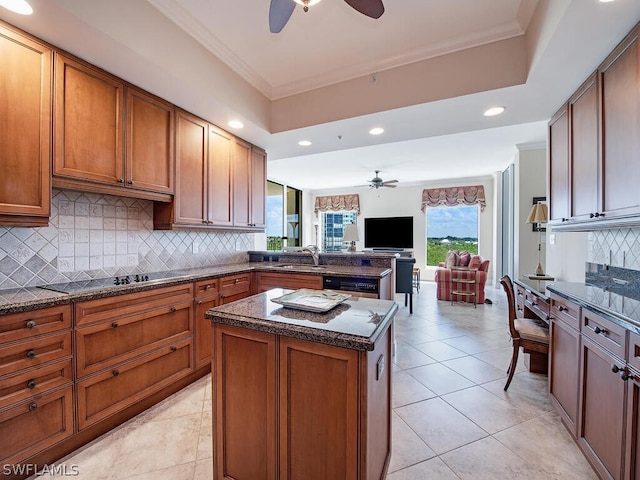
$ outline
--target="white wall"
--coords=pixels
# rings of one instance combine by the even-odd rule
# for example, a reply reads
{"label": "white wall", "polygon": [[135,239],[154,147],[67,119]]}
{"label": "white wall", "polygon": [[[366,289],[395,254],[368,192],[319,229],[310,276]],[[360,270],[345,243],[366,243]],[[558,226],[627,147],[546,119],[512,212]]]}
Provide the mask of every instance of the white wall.
{"label": "white wall", "polygon": [[421,210],[422,191],[426,188],[431,188],[472,185],[484,185],[487,202],[486,209],[479,215],[479,253],[483,258],[490,259],[490,278],[493,278],[494,226],[494,200],[495,176],[488,177],[458,179],[408,186],[399,186],[395,189],[383,188],[377,190],[373,189],[351,187],[342,189],[306,191],[303,195],[303,244],[316,243],[313,224],[317,219],[313,211],[315,196],[359,193],[361,209],[358,222],[359,236],[361,240],[355,245],[359,251],[364,247],[364,223],[361,219],[369,217],[414,216],[414,253],[416,260],[416,265],[421,268],[423,280],[433,280],[434,267],[426,267],[426,216]]}
{"label": "white wall", "polygon": [[[532,232],[532,225],[525,223],[532,206],[534,197],[546,197],[546,148],[530,148],[519,146],[515,162],[515,226],[514,231],[515,253],[514,266],[516,278],[520,278],[523,274],[535,273],[538,261],[538,233]],[[541,264],[546,273],[545,264],[546,234],[542,231],[541,238]]]}
{"label": "white wall", "polygon": [[585,278],[585,263],[589,258],[589,232],[559,232],[547,231],[547,240],[546,272],[558,281],[579,282],[583,282]]}

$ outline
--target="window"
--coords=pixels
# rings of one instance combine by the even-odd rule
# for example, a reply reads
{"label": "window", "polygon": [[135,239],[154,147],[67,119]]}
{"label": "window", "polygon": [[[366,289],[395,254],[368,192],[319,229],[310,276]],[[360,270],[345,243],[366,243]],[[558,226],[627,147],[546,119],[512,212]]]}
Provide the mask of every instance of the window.
{"label": "window", "polygon": [[340,252],[345,246],[343,240],[343,234],[344,226],[348,224],[356,223],[357,215],[355,211],[347,211],[331,212],[321,212],[321,250],[328,252]]}
{"label": "window", "polygon": [[447,251],[451,249],[463,251],[468,251],[473,254],[478,254],[478,206],[461,206],[459,207],[428,207],[426,211],[427,217],[427,241],[426,250],[427,266],[437,266],[439,262],[445,262]]}
{"label": "window", "polygon": [[[267,222],[267,250],[281,250],[286,246],[301,246],[300,232],[302,201],[302,191],[297,189],[279,184],[271,181],[267,181],[267,195],[266,200]],[[286,223],[284,214],[286,210]]]}

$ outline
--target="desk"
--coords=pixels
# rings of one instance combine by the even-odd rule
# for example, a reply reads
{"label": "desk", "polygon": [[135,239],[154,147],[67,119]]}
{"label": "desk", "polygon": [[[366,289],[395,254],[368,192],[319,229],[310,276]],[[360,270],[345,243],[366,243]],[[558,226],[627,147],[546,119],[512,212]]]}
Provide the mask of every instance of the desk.
{"label": "desk", "polygon": [[[540,286],[541,279],[534,275],[532,280],[514,280],[517,315],[525,318],[540,319],[549,325],[550,305],[550,301],[546,291],[545,285]],[[548,368],[548,355],[535,353],[525,354],[525,363],[531,372],[547,374]],[[529,275],[524,277],[528,279]],[[534,281],[537,282],[534,286]]]}

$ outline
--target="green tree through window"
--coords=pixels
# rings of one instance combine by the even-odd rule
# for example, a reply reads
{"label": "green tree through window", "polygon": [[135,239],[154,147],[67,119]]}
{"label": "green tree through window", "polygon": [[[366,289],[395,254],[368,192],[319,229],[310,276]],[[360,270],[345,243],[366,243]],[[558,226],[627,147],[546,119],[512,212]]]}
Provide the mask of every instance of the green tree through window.
{"label": "green tree through window", "polygon": [[462,206],[460,207],[429,207],[426,212],[427,218],[427,232],[426,257],[428,266],[436,266],[441,262],[445,261],[447,251],[451,249],[462,251],[466,250],[473,254],[478,254],[478,206]]}

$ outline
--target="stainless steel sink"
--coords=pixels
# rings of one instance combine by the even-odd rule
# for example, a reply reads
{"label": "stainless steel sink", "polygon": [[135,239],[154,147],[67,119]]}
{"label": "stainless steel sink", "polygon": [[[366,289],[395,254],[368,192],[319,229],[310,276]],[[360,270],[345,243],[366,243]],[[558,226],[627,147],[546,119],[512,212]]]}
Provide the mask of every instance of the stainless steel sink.
{"label": "stainless steel sink", "polygon": [[273,266],[273,268],[286,269],[301,269],[299,270],[308,269],[324,269],[327,267],[322,265],[315,266],[317,265],[295,264],[287,264],[285,265],[279,265]]}

